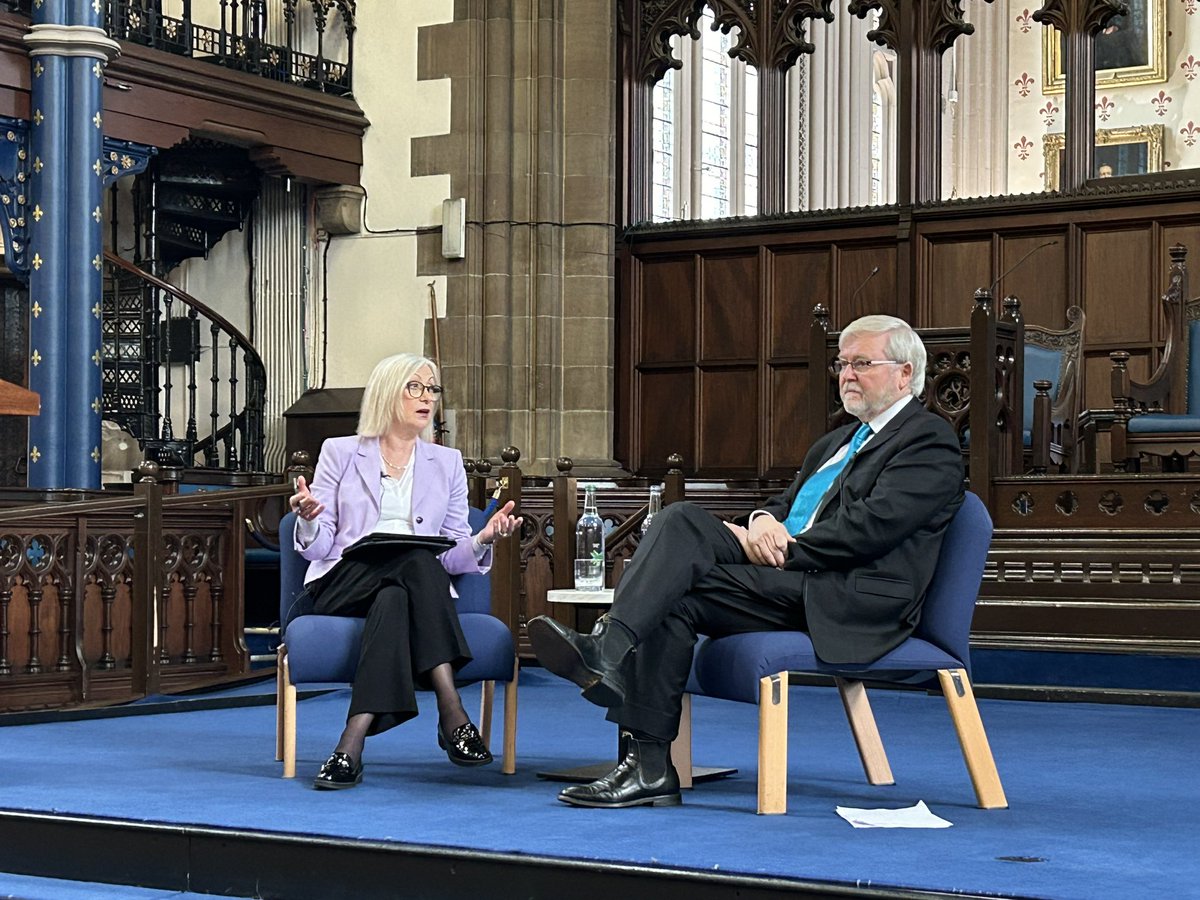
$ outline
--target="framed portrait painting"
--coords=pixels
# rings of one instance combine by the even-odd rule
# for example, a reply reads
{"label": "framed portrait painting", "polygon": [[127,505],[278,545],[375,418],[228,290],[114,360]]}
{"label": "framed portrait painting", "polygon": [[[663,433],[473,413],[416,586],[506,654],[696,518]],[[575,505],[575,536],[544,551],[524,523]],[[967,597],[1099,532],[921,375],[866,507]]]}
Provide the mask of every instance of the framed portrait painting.
{"label": "framed portrait painting", "polygon": [[[1137,175],[1161,171],[1163,166],[1164,124],[1155,124],[1111,129],[1098,129],[1095,135],[1092,178],[1098,178]],[[1063,133],[1052,133],[1043,136],[1045,168],[1044,172],[1045,190],[1057,191],[1065,146]]]}
{"label": "framed portrait painting", "polygon": [[[1129,10],[1128,14],[1115,16],[1095,38],[1094,64],[1097,87],[1141,85],[1163,82],[1167,79],[1166,40],[1166,0],[1126,0]],[[1043,93],[1059,93],[1065,90],[1064,57],[1060,32],[1050,27],[1043,27]]]}

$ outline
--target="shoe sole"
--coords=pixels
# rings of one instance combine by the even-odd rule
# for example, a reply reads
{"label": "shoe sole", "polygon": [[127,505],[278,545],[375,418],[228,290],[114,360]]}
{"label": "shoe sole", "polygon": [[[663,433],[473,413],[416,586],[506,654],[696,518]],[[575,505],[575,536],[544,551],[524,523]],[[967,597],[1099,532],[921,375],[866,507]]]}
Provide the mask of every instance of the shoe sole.
{"label": "shoe sole", "polygon": [[452,757],[447,754],[449,761],[457,766],[471,768],[484,766],[490,764],[494,761],[494,757],[490,757],[486,759],[477,761],[471,760],[463,760]]}
{"label": "shoe sole", "polygon": [[355,781],[343,783],[333,782],[328,782],[314,779],[313,785],[315,790],[342,790],[352,788],[358,785],[362,782],[362,777],[360,774]]}
{"label": "shoe sole", "polygon": [[601,707],[609,708],[622,705],[624,701],[623,693],[586,666],[575,647],[547,624],[536,620],[529,623],[527,629],[532,648],[539,662],[549,671],[574,683],[582,689],[582,696],[590,702]]}
{"label": "shoe sole", "polygon": [[674,794],[638,799],[616,803],[608,803],[564,796],[560,794],[557,799],[569,805],[587,808],[627,808],[639,806],[666,807],[678,806],[682,805],[682,798],[680,794]]}

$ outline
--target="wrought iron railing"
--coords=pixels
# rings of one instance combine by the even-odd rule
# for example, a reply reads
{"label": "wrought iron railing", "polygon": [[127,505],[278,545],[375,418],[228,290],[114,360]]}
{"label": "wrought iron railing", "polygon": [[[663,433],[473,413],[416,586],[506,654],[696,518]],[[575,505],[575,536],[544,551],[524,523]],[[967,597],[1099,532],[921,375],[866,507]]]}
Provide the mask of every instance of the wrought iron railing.
{"label": "wrought iron railing", "polygon": [[114,38],[197,59],[208,60],[224,66],[290,84],[341,95],[351,94],[356,0],[107,0],[105,6],[107,32]]}
{"label": "wrought iron railing", "polygon": [[[138,440],[148,459],[167,466],[224,468],[230,470],[261,471],[264,464],[264,408],[267,372],[257,351],[237,328],[198,299],[106,250],[105,291],[102,307],[103,350],[102,355],[104,417],[118,423]],[[176,418],[186,419],[182,435],[176,433]],[[209,382],[204,397],[198,379]]]}

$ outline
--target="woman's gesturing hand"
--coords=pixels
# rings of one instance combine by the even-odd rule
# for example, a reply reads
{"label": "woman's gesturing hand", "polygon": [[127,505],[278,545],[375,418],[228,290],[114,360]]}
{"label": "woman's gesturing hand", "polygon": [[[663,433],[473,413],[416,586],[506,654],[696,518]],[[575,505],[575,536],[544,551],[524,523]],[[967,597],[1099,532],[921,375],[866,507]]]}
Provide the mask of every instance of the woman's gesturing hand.
{"label": "woman's gesturing hand", "polygon": [[296,480],[296,493],[289,498],[289,508],[301,518],[312,521],[325,509],[323,504],[319,503],[309,490],[304,476],[299,476]]}
{"label": "woman's gesturing hand", "polygon": [[505,538],[517,532],[523,522],[523,517],[515,517],[511,515],[515,503],[510,500],[491,517],[486,525],[477,535],[479,542],[483,544],[489,544],[500,538]]}

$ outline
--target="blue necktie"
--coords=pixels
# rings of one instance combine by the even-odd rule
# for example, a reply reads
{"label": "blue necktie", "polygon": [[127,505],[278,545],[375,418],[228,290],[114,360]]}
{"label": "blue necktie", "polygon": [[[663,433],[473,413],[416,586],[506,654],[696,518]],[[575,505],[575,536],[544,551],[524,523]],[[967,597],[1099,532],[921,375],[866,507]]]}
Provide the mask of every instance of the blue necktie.
{"label": "blue necktie", "polygon": [[784,525],[789,534],[795,535],[800,533],[814,513],[832,484],[871,434],[870,426],[864,423],[853,435],[846,453],[842,459],[815,472],[806,479],[798,492]]}

